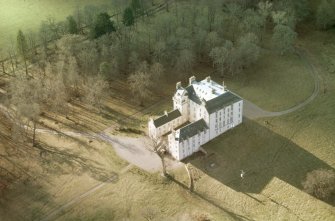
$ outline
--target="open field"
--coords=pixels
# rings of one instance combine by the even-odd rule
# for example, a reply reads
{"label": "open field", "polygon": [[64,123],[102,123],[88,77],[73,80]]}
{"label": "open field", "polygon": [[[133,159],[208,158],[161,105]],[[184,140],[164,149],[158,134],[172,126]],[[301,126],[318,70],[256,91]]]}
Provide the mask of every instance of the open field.
{"label": "open field", "polygon": [[46,20],[48,17],[52,17],[57,21],[63,20],[72,13],[79,7],[79,8],[89,4],[93,5],[97,5],[110,4],[110,1],[106,0],[97,0],[93,1],[87,0],[59,0],[55,1],[49,0],[0,0],[0,29],[1,33],[0,38],[0,48],[4,49],[9,46],[12,39],[15,43],[17,33],[20,28],[25,32],[28,31],[37,31],[42,20]]}
{"label": "open field", "polygon": [[[88,142],[88,139],[75,137],[43,134],[39,134],[39,146],[34,148],[14,142],[9,141],[10,133],[4,124],[6,123],[2,115],[1,128],[1,142],[0,146],[1,154],[1,184],[8,183],[9,187],[5,192],[1,192],[0,209],[0,214],[1,220],[33,220],[40,219],[45,212],[47,210],[61,204],[68,199],[89,188],[93,185],[100,182],[105,182],[111,177],[118,174],[119,170],[127,165],[127,163],[118,158],[110,145],[98,141]],[[6,174],[6,168],[11,172]]]}
{"label": "open field", "polygon": [[283,56],[280,56],[272,52],[264,52],[257,64],[246,70],[243,77],[239,79],[231,81],[228,79],[227,83],[229,88],[233,91],[235,91],[240,95],[256,104],[266,110],[271,111],[278,111],[285,110],[303,101],[311,95],[314,89],[314,82],[308,66],[297,54],[291,54]]}

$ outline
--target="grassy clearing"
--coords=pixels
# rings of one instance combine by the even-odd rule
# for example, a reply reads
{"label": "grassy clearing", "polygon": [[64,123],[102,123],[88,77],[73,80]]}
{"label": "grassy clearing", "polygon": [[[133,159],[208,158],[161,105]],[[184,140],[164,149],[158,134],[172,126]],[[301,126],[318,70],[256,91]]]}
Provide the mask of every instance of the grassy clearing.
{"label": "grassy clearing", "polygon": [[[324,168],[333,168],[335,163],[333,158],[331,162],[327,162],[326,154],[335,152],[330,145],[322,150],[318,150],[319,154],[313,153],[305,146],[297,142],[301,133],[301,129],[307,127],[307,123],[302,123],[296,126],[291,125],[290,129],[286,128],[286,135],[285,137],[274,131],[274,128],[281,127],[277,123],[271,122],[272,126],[265,127],[260,120],[259,122],[245,120],[244,124],[229,132],[223,136],[214,140],[204,147],[211,153],[210,157],[195,160],[191,161],[193,166],[208,175],[196,183],[197,191],[205,194],[210,195],[220,203],[224,202],[229,204],[228,208],[234,208],[238,209],[251,218],[257,220],[262,220],[266,217],[270,220],[297,220],[300,218],[304,220],[332,220],[335,216],[331,205],[318,200],[302,191],[302,182],[305,178],[307,173],[315,169]],[[240,176],[240,170],[246,171],[246,175],[245,179],[241,180]],[[299,200],[305,202],[304,204],[298,204]],[[215,167],[210,167],[211,163],[215,163]],[[213,188],[218,192],[212,192]],[[243,139],[240,137],[243,133]]]}
{"label": "grassy clearing", "polygon": [[[127,165],[124,161],[117,157],[114,151],[110,145],[95,140],[91,143],[87,138],[69,137],[46,134],[39,134],[38,138],[40,146],[35,148],[17,143],[10,139],[9,123],[2,119],[1,124],[1,137],[0,148],[1,160],[0,169],[1,184],[5,181],[9,184],[8,188],[1,192],[0,205],[0,214],[1,220],[37,220],[44,216],[49,211],[81,193],[86,191],[98,183],[104,182],[109,178],[118,173],[120,169]],[[6,169],[11,172],[6,174]]]}
{"label": "grassy clearing", "polygon": [[[197,175],[195,194],[189,194],[184,188],[188,182],[186,171],[182,168],[174,172],[174,177],[180,184],[171,181],[166,182],[157,174],[150,174],[134,169],[120,178],[117,184],[107,186],[99,191],[93,196],[81,202],[56,220],[145,220],[145,215],[151,214],[153,220],[182,220],[182,217],[191,217],[205,215],[213,220],[323,220],[333,220],[335,216],[332,206],[316,199],[301,190],[301,183],[307,172],[316,168],[331,168],[335,162],[329,164],[319,157],[315,156],[295,143],[295,136],[291,141],[272,130],[274,125],[270,128],[265,128],[260,122],[246,121],[244,124],[205,146],[210,153],[214,154],[207,158],[199,158],[191,161]],[[246,170],[247,174],[243,182],[239,176],[240,169]],[[293,132],[304,125],[298,125],[289,132]],[[212,169],[209,165],[213,162],[217,164]],[[243,133],[244,138],[240,139]]]}
{"label": "grassy clearing", "polygon": [[37,31],[42,20],[52,17],[56,19],[56,21],[64,20],[68,16],[74,12],[78,7],[82,7],[89,4],[96,5],[110,4],[110,1],[104,0],[97,0],[93,1],[85,0],[59,0],[55,1],[49,0],[0,0],[0,28],[1,32],[0,39],[0,48],[5,48],[10,44],[11,40],[16,40],[16,35],[18,30],[21,29],[25,32],[30,30],[33,31]]}
{"label": "grassy clearing", "polygon": [[314,89],[314,82],[308,68],[302,59],[298,55],[290,54],[284,56],[280,56],[272,52],[264,51],[259,61],[254,65],[244,71],[244,75],[239,79],[227,80],[228,88],[238,93],[243,97],[253,102],[266,110],[273,111],[279,111],[287,109],[303,101],[311,95]]}
{"label": "grassy clearing", "polygon": [[215,217],[222,217],[217,220],[235,220],[236,215],[227,210],[211,206],[207,201],[188,193],[182,186],[170,181],[165,181],[157,174],[150,175],[135,169],[124,175],[115,185],[110,185],[100,191],[90,199],[86,199],[56,220],[149,220],[194,220],[199,216],[203,215],[211,219]]}

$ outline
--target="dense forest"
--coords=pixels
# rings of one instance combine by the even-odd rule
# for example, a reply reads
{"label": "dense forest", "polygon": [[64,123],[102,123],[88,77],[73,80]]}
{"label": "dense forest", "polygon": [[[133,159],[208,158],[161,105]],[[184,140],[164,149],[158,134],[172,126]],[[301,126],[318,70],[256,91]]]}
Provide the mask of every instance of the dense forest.
{"label": "dense forest", "polygon": [[[173,73],[184,73],[186,78],[199,63],[214,67],[218,76],[237,76],[249,66],[257,62],[263,50],[273,50],[284,56],[295,51],[295,41],[298,37],[297,26],[308,23],[312,28],[324,30],[335,28],[335,1],[322,0],[314,13],[311,8],[308,0],[275,0],[271,1],[249,0],[210,0],[202,1],[198,0],[178,1],[167,0],[163,1],[145,0],[120,1],[114,0],[112,6],[114,14],[110,13],[111,7],[86,6],[77,10],[63,21],[57,22],[51,18],[41,22],[39,31],[26,33],[19,30],[14,44],[3,54],[2,67],[2,75],[9,78],[6,105],[15,111],[18,123],[14,125],[31,124],[34,130],[43,109],[67,115],[69,102],[80,99],[98,110],[102,107],[102,98],[108,95],[109,82],[116,80],[126,80],[139,105],[144,105],[145,100],[164,74],[174,78]],[[16,134],[22,126],[17,126]],[[33,133],[33,144],[36,137]]]}

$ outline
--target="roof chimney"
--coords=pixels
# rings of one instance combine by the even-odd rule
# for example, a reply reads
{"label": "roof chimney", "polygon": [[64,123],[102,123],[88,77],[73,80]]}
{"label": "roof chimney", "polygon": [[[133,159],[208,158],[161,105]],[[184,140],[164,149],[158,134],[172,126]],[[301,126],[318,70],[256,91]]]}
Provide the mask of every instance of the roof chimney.
{"label": "roof chimney", "polygon": [[190,85],[196,80],[195,76],[193,76],[189,78],[189,85]]}
{"label": "roof chimney", "polygon": [[168,113],[165,109],[164,114],[164,115],[168,116]]}
{"label": "roof chimney", "polygon": [[224,81],[222,83],[223,88],[225,89],[226,87]]}
{"label": "roof chimney", "polygon": [[211,77],[209,75],[207,78],[206,76],[206,80],[209,84],[211,81]]}
{"label": "roof chimney", "polygon": [[177,82],[176,84],[176,88],[177,90],[181,88],[182,87],[181,82]]}

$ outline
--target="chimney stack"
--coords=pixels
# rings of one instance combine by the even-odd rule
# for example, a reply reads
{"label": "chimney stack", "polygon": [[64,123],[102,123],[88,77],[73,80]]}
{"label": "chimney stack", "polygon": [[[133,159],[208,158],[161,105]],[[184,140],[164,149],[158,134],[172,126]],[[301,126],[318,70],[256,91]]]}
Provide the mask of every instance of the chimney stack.
{"label": "chimney stack", "polygon": [[176,88],[177,90],[181,88],[182,87],[181,82],[177,82],[176,84]]}
{"label": "chimney stack", "polygon": [[164,115],[168,116],[168,114],[166,110],[164,111]]}
{"label": "chimney stack", "polygon": [[189,78],[189,85],[190,85],[196,80],[195,76],[193,76]]}
{"label": "chimney stack", "polygon": [[209,84],[211,81],[211,77],[209,75],[207,78],[206,76],[206,80]]}

